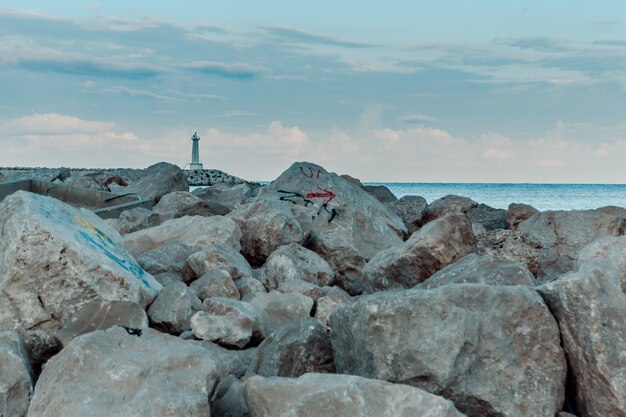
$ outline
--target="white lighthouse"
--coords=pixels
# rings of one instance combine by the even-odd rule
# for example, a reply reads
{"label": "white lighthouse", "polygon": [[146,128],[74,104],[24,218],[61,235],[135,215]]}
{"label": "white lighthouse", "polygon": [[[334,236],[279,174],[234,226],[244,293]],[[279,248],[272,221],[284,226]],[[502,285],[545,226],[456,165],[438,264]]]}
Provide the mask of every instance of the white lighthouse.
{"label": "white lighthouse", "polygon": [[200,139],[196,131],[191,139],[193,143],[192,146],[192,159],[190,165],[189,163],[189,168],[191,171],[196,170],[203,170],[203,164],[199,160],[199,150],[198,143]]}

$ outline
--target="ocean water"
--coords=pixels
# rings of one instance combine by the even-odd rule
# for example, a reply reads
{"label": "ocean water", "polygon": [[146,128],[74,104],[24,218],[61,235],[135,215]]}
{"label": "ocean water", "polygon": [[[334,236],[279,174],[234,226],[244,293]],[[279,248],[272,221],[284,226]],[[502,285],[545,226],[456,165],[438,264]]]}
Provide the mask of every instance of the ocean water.
{"label": "ocean water", "polygon": [[506,209],[511,202],[528,204],[541,211],[551,210],[593,209],[609,205],[626,207],[626,184],[505,184],[483,183],[379,183],[371,182],[364,185],[385,185],[399,198],[406,195],[416,195],[424,197],[429,203],[437,199],[450,194],[468,197],[477,202],[486,204],[492,207]]}

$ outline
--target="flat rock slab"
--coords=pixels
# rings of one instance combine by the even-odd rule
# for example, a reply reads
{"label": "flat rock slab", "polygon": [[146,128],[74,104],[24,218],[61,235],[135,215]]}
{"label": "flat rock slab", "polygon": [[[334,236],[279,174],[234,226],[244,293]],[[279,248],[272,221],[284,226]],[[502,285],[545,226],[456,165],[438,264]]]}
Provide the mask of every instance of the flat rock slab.
{"label": "flat rock slab", "polygon": [[47,363],[38,381],[28,413],[28,417],[110,417],[127,416],[150,417],[205,417],[210,415],[208,399],[218,379],[217,365],[206,349],[148,328],[141,336],[130,335],[120,326],[103,331],[98,331],[76,338],[64,349]]}
{"label": "flat rock slab", "polygon": [[397,417],[401,416],[430,417],[460,417],[464,415],[456,410],[451,402],[415,387],[362,378],[357,376],[309,373],[296,379],[276,377],[266,378],[258,376],[251,377],[244,383],[243,394],[249,412],[252,417],[316,417],[323,416],[344,417]]}

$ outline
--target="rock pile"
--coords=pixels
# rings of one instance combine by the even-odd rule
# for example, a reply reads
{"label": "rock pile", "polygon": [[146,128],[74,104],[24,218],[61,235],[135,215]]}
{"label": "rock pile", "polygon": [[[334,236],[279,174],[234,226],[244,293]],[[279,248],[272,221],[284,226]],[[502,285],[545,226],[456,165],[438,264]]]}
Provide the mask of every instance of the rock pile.
{"label": "rock pile", "polygon": [[384,187],[365,187],[357,179],[337,175],[309,162],[295,163],[269,185],[261,187],[223,174],[212,185],[189,194],[182,171],[164,162],[144,170],[99,171],[77,175],[60,170],[26,174],[91,188],[124,188],[155,201],[154,209],[134,208],[106,222],[87,210],[73,208],[55,199],[18,191],[0,203],[0,416],[117,416],[121,415],[270,417],[307,416],[551,417],[570,415],[582,417],[626,416],[626,363],[622,347],[626,339],[626,210],[618,207],[566,212],[540,212],[522,203],[501,211],[460,196],[448,196],[429,203],[417,195],[397,199]]}

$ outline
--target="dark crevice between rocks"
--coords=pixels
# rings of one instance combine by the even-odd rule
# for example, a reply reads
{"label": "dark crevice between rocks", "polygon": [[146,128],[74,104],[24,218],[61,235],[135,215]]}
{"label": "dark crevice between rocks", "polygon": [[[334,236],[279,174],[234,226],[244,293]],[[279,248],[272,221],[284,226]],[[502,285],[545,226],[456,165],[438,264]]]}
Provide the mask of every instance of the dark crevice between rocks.
{"label": "dark crevice between rocks", "polygon": [[576,406],[576,389],[575,378],[568,362],[565,390],[565,399],[563,407],[563,411],[567,412],[574,415],[580,415]]}

